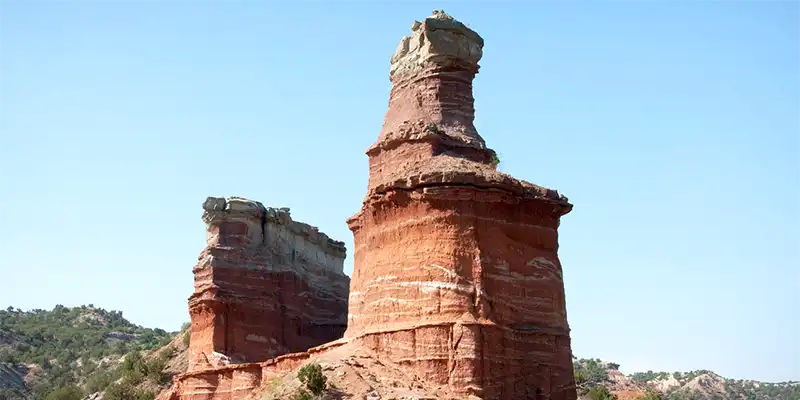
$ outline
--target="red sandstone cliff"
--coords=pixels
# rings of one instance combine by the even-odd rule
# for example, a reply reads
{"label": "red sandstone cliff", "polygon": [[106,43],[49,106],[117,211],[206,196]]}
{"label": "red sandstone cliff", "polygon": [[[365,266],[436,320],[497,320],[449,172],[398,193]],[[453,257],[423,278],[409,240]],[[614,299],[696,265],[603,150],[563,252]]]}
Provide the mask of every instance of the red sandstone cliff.
{"label": "red sandstone cliff", "polygon": [[203,220],[207,225],[207,247],[203,250],[193,271],[195,276],[195,291],[188,300],[191,319],[190,360],[189,371],[233,363],[264,361],[283,354],[304,351],[312,347],[340,338],[345,330],[349,279],[342,271],[345,252],[343,243],[332,240],[315,228],[292,220],[287,209],[266,208],[260,203],[238,198],[208,198],[204,204]]}
{"label": "red sandstone cliff", "polygon": [[494,151],[488,149],[473,125],[474,113],[472,83],[482,53],[483,41],[479,35],[441,11],[421,22],[414,22],[412,35],[403,39],[393,57],[390,75],[393,86],[384,125],[377,142],[368,150],[370,174],[367,196],[360,212],[347,221],[355,238],[355,266],[351,284],[348,328],[344,339],[356,340],[429,382],[448,386],[456,393],[490,399],[575,399],[575,391],[561,267],[557,254],[559,218],[572,209],[566,198],[554,191],[516,179],[496,171]]}

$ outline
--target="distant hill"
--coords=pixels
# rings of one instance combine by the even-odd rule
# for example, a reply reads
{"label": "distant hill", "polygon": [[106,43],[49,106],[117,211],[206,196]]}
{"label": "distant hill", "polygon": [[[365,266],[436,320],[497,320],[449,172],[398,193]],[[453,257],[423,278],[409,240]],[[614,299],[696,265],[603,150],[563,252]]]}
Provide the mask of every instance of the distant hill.
{"label": "distant hill", "polygon": [[160,329],[144,328],[131,323],[122,316],[122,312],[105,310],[91,305],[71,308],[58,305],[53,309],[24,311],[11,307],[0,311],[0,400],[11,399],[31,399],[66,400],[105,389],[121,375],[117,370],[125,354],[146,355],[170,342],[177,335]]}
{"label": "distant hill", "polygon": [[[89,305],[71,308],[58,305],[52,310],[21,311],[11,307],[0,311],[0,400],[150,400],[170,385],[171,377],[186,370],[188,362],[188,324],[179,333],[146,328],[128,322],[119,311],[109,311]],[[627,375],[620,373],[618,364],[599,360],[574,358],[575,377],[580,399],[590,400],[800,400],[800,382],[765,383],[756,381],[727,379],[707,370],[684,372],[643,372]]]}
{"label": "distant hill", "polygon": [[625,375],[618,370],[620,365],[595,359],[580,359],[574,358],[575,377],[581,399],[604,400],[608,399],[629,400],[637,399],[650,400],[800,400],[800,382],[765,383],[757,381],[727,379],[709,370],[701,370],[686,372],[641,372]]}

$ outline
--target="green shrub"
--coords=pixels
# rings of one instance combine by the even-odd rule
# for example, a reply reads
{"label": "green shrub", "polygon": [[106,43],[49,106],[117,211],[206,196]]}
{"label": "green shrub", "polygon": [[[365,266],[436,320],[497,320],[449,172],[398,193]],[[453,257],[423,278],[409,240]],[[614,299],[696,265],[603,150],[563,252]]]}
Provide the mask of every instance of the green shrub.
{"label": "green shrub", "polygon": [[85,388],[88,393],[93,393],[97,392],[102,391],[107,388],[110,384],[116,380],[115,374],[111,371],[100,369],[98,371],[89,376],[85,384]]}
{"label": "green shrub", "polygon": [[492,165],[496,166],[499,165],[500,161],[499,157],[496,153],[492,152],[490,160]]}
{"label": "green shrub", "polygon": [[148,374],[148,370],[147,365],[142,356],[138,351],[134,351],[125,356],[119,368],[124,382],[130,383],[134,385],[140,383]]}
{"label": "green shrub", "polygon": [[601,361],[592,359],[582,359],[573,362],[574,369],[574,373],[576,373],[576,384],[578,384],[577,379],[581,377],[581,383],[596,384],[600,384],[608,379],[608,374],[604,364]]}
{"label": "green shrub", "polygon": [[302,366],[298,372],[298,378],[312,394],[319,395],[326,389],[327,379],[322,373],[322,368],[317,364],[308,364],[303,366]]}
{"label": "green shrub", "polygon": [[141,391],[136,389],[133,384],[126,382],[114,383],[108,386],[103,396],[103,400],[155,400],[155,393],[148,391]]}

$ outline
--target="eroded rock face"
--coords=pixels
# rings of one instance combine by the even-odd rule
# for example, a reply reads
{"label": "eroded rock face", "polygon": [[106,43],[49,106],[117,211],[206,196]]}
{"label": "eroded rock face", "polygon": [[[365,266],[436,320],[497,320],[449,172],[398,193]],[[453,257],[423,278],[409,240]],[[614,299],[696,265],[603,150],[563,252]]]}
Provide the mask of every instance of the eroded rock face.
{"label": "eroded rock face", "polygon": [[488,399],[576,399],[561,265],[557,254],[560,217],[572,210],[567,198],[557,193],[496,171],[496,156],[475,129],[472,84],[482,52],[483,41],[478,34],[441,11],[423,21],[414,23],[411,36],[403,39],[391,61],[392,90],[383,128],[376,143],[368,149],[370,171],[368,192],[361,211],[347,221],[355,239],[355,257],[346,340],[358,341],[430,382],[448,386],[456,393]]}
{"label": "eroded rock face", "polygon": [[345,330],[349,279],[343,272],[344,244],[329,238],[314,227],[292,220],[288,209],[268,208],[257,202],[239,198],[208,198],[204,204],[203,220],[207,226],[207,246],[202,252],[194,269],[195,291],[188,300],[192,324],[190,343],[190,371],[248,362],[260,362],[287,353],[304,351],[312,347],[340,338]]}

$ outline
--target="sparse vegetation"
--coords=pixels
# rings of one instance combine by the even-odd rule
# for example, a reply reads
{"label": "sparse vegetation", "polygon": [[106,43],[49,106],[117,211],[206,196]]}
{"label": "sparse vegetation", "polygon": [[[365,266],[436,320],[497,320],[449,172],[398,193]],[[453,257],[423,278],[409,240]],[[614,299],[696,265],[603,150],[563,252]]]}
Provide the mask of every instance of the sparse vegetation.
{"label": "sparse vegetation", "polygon": [[48,394],[45,398],[45,400],[80,400],[83,396],[83,392],[76,386],[72,385],[68,385],[54,390]]}
{"label": "sparse vegetation", "polygon": [[[642,388],[647,388],[645,395],[640,396],[635,400],[774,400],[783,399],[800,400],[800,382],[769,383],[728,379],[723,378],[706,369],[686,372],[656,372],[652,371],[640,372],[629,375],[632,381]],[[580,397],[592,400],[609,400],[615,398],[610,388],[614,388],[614,383],[608,380],[608,370],[618,370],[619,364],[603,362],[598,359],[578,359],[573,357],[575,383]],[[672,378],[676,379],[679,384],[666,391],[660,392],[654,389],[654,383]],[[702,391],[692,387],[691,382],[703,375],[708,375],[707,381],[699,383],[704,387]]]}
{"label": "sparse vegetation", "polygon": [[[576,382],[580,379],[584,383],[590,386],[596,385],[606,381],[608,378],[608,374],[605,363],[598,359],[579,359],[573,361],[574,371]],[[619,364],[614,364],[618,368]]]}
{"label": "sparse vegetation", "polygon": [[636,400],[662,400],[662,396],[661,393],[654,391],[650,390],[652,391],[648,391],[643,395],[638,397]]}

